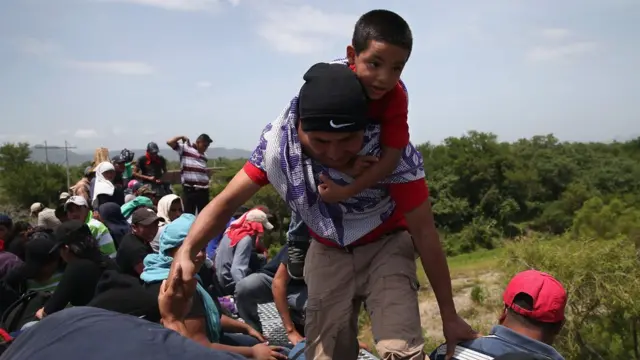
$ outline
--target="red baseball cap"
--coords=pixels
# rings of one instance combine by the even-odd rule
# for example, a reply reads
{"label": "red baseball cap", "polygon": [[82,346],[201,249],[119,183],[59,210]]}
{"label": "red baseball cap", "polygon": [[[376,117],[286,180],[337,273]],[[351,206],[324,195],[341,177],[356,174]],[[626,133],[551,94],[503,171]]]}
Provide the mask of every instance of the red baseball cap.
{"label": "red baseball cap", "polygon": [[[550,323],[556,323],[564,320],[565,316],[565,308],[567,300],[567,294],[561,283],[549,274],[535,270],[528,270],[516,274],[511,280],[504,291],[503,298],[504,304],[515,312],[521,315],[541,322]],[[522,293],[530,296],[533,300],[533,310],[524,309],[514,303],[516,296]]]}

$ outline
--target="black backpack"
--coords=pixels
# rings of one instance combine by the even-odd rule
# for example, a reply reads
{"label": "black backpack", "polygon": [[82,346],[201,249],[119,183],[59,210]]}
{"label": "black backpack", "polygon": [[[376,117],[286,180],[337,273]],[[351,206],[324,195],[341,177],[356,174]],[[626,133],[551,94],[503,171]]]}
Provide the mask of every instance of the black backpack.
{"label": "black backpack", "polygon": [[35,316],[37,311],[44,306],[51,296],[52,294],[46,291],[28,291],[6,309],[0,319],[0,327],[11,333],[20,329],[29,322],[38,320]]}

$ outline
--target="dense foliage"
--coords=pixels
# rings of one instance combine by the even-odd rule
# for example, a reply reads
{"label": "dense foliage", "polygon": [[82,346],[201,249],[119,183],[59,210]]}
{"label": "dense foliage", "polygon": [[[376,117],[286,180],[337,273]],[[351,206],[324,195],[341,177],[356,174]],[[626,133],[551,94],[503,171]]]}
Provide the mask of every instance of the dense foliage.
{"label": "dense foliage", "polygon": [[[619,143],[573,143],[561,142],[551,135],[523,139],[514,143],[500,142],[494,134],[471,132],[464,136],[448,138],[441,144],[424,144],[417,146],[424,158],[436,222],[443,235],[446,251],[451,255],[498,246],[502,240],[516,237],[531,231],[562,234],[572,225],[574,213],[589,199],[596,196],[606,202],[614,196],[631,205],[640,204],[640,139]],[[50,164],[46,172],[44,164],[28,162],[29,149],[27,144],[6,144],[0,148],[0,183],[5,201],[28,207],[33,201],[52,202],[59,191],[65,190],[66,176],[62,166]],[[210,160],[210,165],[217,167],[211,192],[213,196],[217,195],[244,164],[244,160],[219,159]],[[265,187],[250,203],[267,205],[278,218],[282,226],[286,226],[289,213],[285,204],[271,187]],[[79,178],[83,166],[72,168],[72,183]],[[169,169],[178,169],[178,163],[169,163]]]}
{"label": "dense foliage", "polygon": [[[482,248],[490,249],[506,242],[509,256],[505,281],[516,272],[526,268],[534,268],[553,273],[567,288],[569,295],[568,321],[555,347],[568,359],[640,359],[638,332],[640,309],[637,300],[640,294],[640,138],[626,142],[604,143],[564,143],[550,135],[523,139],[513,143],[501,142],[492,134],[472,132],[458,138],[448,138],[441,144],[423,144],[418,147],[423,156],[436,221],[449,256]],[[66,170],[59,165],[28,162],[29,148],[27,144],[6,144],[0,148],[0,203],[26,208],[34,201],[53,203],[59,192],[66,189]],[[251,200],[251,204],[264,204],[278,217],[279,229],[269,237],[275,243],[283,240],[289,216],[288,208],[271,187],[265,187]],[[244,160],[215,159],[209,165],[219,167],[214,176],[211,194],[217,195],[244,164]],[[83,167],[72,168],[72,183],[80,177]],[[178,163],[170,163],[169,168],[178,169]]]}
{"label": "dense foliage", "polygon": [[560,337],[554,344],[558,351],[568,360],[635,359],[640,359],[640,349],[638,329],[640,324],[640,269],[640,211],[637,206],[631,206],[616,197],[607,202],[596,197],[587,201],[576,214],[569,232],[552,240],[539,236],[515,242],[508,246],[509,256],[508,276],[524,269],[533,268],[551,273],[563,283],[569,295],[566,324]]}

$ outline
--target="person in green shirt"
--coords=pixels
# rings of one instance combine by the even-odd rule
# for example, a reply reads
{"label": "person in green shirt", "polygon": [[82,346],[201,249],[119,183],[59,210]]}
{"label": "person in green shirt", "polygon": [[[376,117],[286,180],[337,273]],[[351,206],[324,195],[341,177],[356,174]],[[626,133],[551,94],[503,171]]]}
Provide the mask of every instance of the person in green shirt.
{"label": "person in green shirt", "polygon": [[65,204],[65,210],[69,220],[75,220],[84,221],[88,226],[91,232],[92,236],[97,240],[98,246],[102,253],[114,259],[116,255],[116,247],[108,228],[101,222],[93,217],[93,215],[85,198],[80,196],[71,196]]}

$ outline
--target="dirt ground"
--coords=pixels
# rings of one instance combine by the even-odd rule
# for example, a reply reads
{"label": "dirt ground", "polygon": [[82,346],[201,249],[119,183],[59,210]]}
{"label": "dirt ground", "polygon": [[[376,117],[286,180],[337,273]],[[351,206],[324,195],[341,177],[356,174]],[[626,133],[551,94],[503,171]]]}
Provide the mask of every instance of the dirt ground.
{"label": "dirt ground", "polygon": [[[455,304],[459,314],[472,326],[482,334],[486,334],[497,321],[501,307],[501,296],[504,285],[500,273],[495,271],[476,271],[478,272],[452,274],[452,284]],[[443,342],[442,325],[436,299],[428,283],[422,285],[420,292],[420,314],[425,340],[425,350],[429,352]],[[360,339],[373,350],[373,340],[369,326],[364,326],[361,330]]]}
{"label": "dirt ground", "polygon": [[[459,314],[478,331],[485,334],[497,321],[501,307],[500,298],[502,290],[501,277],[498,272],[485,272],[472,277],[466,276],[452,279],[454,301]],[[427,289],[422,292],[422,299],[420,305],[421,322],[426,338],[439,343],[443,341],[442,328],[438,306],[435,298],[431,289]]]}

